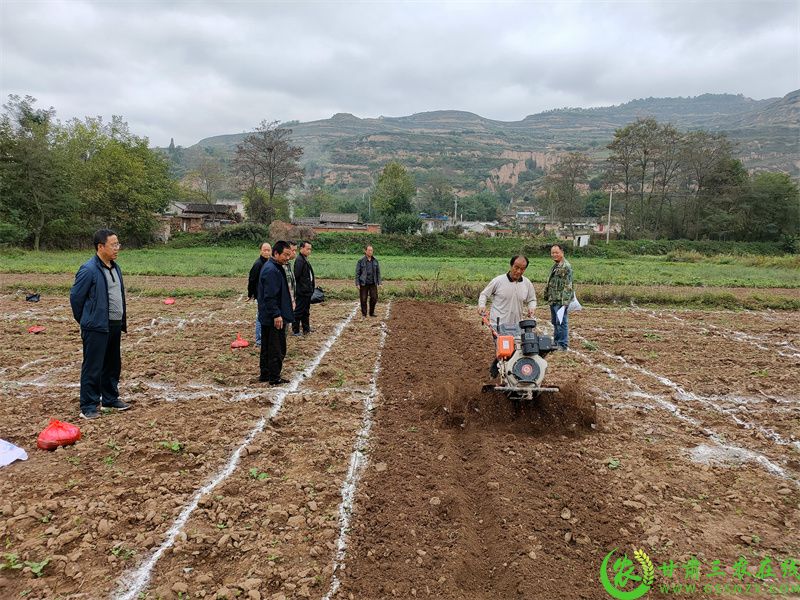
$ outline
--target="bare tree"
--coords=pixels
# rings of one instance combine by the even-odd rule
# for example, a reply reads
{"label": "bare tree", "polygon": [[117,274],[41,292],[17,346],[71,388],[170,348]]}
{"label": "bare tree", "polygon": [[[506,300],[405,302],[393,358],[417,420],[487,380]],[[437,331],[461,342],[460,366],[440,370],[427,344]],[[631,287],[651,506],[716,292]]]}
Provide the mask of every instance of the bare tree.
{"label": "bare tree", "polygon": [[573,223],[581,213],[579,184],[586,183],[588,169],[590,165],[590,161],[587,155],[579,152],[570,152],[558,160],[546,177],[547,194],[551,207],[552,213],[558,217],[561,221]]}
{"label": "bare tree", "polygon": [[225,174],[219,161],[213,157],[208,155],[204,155],[197,161],[193,172],[202,188],[202,193],[207,204],[214,204],[214,197],[225,180]]}
{"label": "bare tree", "polygon": [[675,230],[672,223],[665,225],[664,220],[665,205],[667,206],[669,216],[673,214],[672,194],[677,191],[680,176],[683,135],[670,124],[661,127],[659,138],[659,148],[656,154],[654,187],[658,190],[658,205],[654,216],[653,230],[657,235],[670,234]]}
{"label": "bare tree", "polygon": [[[703,225],[707,212],[715,210],[708,198],[719,191],[710,189],[713,177],[718,176],[731,156],[732,145],[723,134],[714,134],[701,130],[683,134],[670,124],[660,125],[652,118],[641,119],[615,132],[615,139],[606,147],[611,151],[606,179],[613,186],[622,191],[623,210],[623,231],[626,237],[637,238],[645,236],[698,237],[703,234]],[[716,219],[721,222],[726,220],[717,214]]]}
{"label": "bare tree", "polygon": [[262,121],[260,125],[238,145],[233,162],[234,170],[245,190],[251,191],[258,187],[265,190],[271,203],[276,193],[284,193],[293,185],[302,183],[304,171],[299,164],[299,160],[303,153],[303,148],[290,144],[291,129],[279,127],[277,121],[270,122]]}
{"label": "bare tree", "polygon": [[688,133],[685,137],[685,143],[683,159],[689,186],[693,193],[689,198],[692,204],[684,214],[684,227],[686,232],[691,234],[694,239],[698,239],[700,233],[703,208],[706,200],[707,189],[712,176],[722,163],[731,157],[733,146],[724,134],[710,133],[702,130]]}
{"label": "bare tree", "polygon": [[623,208],[622,221],[623,231],[627,238],[630,234],[631,223],[630,214],[631,195],[634,189],[635,171],[634,165],[636,150],[632,133],[633,125],[629,125],[616,131],[614,140],[606,147],[612,152],[607,160],[609,164],[606,178],[613,186],[620,182],[622,186],[622,204]]}

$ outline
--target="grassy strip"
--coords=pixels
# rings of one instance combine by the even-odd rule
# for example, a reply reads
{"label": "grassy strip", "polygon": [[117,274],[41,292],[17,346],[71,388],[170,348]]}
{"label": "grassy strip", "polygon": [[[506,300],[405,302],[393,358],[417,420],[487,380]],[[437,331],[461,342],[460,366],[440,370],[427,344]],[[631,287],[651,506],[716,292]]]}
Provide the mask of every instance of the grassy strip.
{"label": "grassy strip", "polygon": [[[581,303],[586,306],[614,306],[634,304],[639,305],[704,309],[757,310],[800,310],[800,299],[766,293],[760,293],[741,297],[725,292],[672,293],[665,291],[655,291],[644,288],[626,288],[622,290],[603,291],[593,290],[584,292],[581,297]],[[387,294],[396,297],[476,304],[482,286],[463,285],[455,286],[424,283],[420,284],[408,284],[401,288],[392,290]],[[335,292],[328,297],[337,297]]]}
{"label": "grassy strip", "polygon": [[[797,257],[718,257],[704,258],[693,255],[689,257],[672,257],[656,256],[619,259],[570,257],[576,281],[583,284],[616,285],[714,287],[800,288],[800,264]],[[238,248],[203,248],[169,249],[128,250],[121,255],[120,262],[126,275],[245,277],[257,254]],[[500,258],[477,258],[381,256],[381,269],[386,281],[409,281],[486,282],[508,267],[508,261]],[[4,256],[2,270],[7,273],[74,273],[79,265],[92,255],[86,252],[18,252],[11,256]],[[310,258],[319,279],[348,279],[354,277],[355,265],[360,255],[315,253]],[[550,258],[531,258],[527,274],[534,282],[543,283],[552,265]]]}
{"label": "grassy strip", "polygon": [[[580,299],[585,306],[614,306],[634,304],[645,306],[677,307],[702,309],[759,310],[781,310],[800,311],[800,298],[792,298],[762,290],[740,297],[728,292],[691,291],[674,292],[633,287],[604,289],[587,288],[582,291]],[[427,281],[405,283],[394,283],[381,288],[381,298],[402,298],[476,304],[483,284]],[[173,288],[155,287],[133,284],[128,287],[128,294],[143,297],[233,298],[242,294],[241,289],[230,287],[211,289]],[[326,298],[332,300],[356,301],[358,297],[357,289],[353,286],[339,284],[325,287]],[[65,296],[69,294],[69,285],[43,285],[36,289],[42,294]],[[2,290],[6,293],[13,293],[21,288],[17,285],[11,285]]]}
{"label": "grassy strip", "polygon": [[[374,245],[377,254],[384,256],[469,257],[509,257],[514,254],[524,253],[532,257],[538,256],[547,257],[554,238],[536,237],[499,237],[471,236],[463,237],[450,233],[425,234],[421,235],[375,234],[356,232],[320,233],[313,239],[314,247],[323,252],[335,254],[359,254],[367,243]],[[790,250],[791,245],[784,242],[748,242],[669,240],[615,240],[607,245],[601,235],[588,246],[572,250],[573,256],[616,258],[647,255],[666,255],[673,252],[697,253],[706,256],[722,254],[735,255],[780,255]],[[188,234],[180,233],[175,235],[168,246],[175,248],[218,246],[237,247],[248,249],[257,248],[261,241],[270,239],[267,227],[245,223],[215,231]]]}

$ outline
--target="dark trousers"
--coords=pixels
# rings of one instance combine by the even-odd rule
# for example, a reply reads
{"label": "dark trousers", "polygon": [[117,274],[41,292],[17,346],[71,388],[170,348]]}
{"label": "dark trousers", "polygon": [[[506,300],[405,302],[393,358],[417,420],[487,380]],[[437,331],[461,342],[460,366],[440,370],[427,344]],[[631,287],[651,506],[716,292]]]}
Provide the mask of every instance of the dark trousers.
{"label": "dark trousers", "polygon": [[304,333],[309,333],[311,329],[310,326],[310,305],[311,295],[303,295],[297,294],[294,313],[294,321],[292,325],[292,329],[294,333],[299,333],[301,325]]}
{"label": "dark trousers", "polygon": [[280,329],[275,328],[273,322],[266,325],[262,323],[262,338],[260,352],[260,381],[278,382],[281,378],[282,365],[286,354],[286,331],[285,327]]}
{"label": "dark trousers", "polygon": [[369,315],[374,316],[376,306],[378,297],[378,288],[377,284],[370,284],[359,286],[360,301],[361,311],[363,316],[367,316],[367,300],[369,297]]}
{"label": "dark trousers", "polygon": [[85,409],[95,410],[102,404],[109,404],[119,398],[118,384],[121,372],[121,321],[114,321],[109,323],[109,332],[81,330],[81,336],[83,344],[83,361],[81,369],[80,388],[80,404],[81,412]]}

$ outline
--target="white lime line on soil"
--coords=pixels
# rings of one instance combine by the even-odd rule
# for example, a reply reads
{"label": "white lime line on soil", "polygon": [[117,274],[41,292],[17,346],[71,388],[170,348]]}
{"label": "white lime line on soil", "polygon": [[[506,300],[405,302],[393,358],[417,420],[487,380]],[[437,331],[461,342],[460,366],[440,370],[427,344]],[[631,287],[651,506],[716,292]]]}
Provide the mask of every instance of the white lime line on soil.
{"label": "white lime line on soil", "polygon": [[381,324],[381,331],[376,360],[371,379],[369,393],[365,398],[362,414],[362,425],[355,440],[346,477],[341,489],[342,501],[339,506],[339,534],[337,542],[337,549],[334,559],[332,579],[330,588],[323,600],[330,600],[337,592],[340,586],[340,582],[337,573],[343,566],[347,548],[347,541],[351,518],[353,512],[356,489],[368,460],[364,451],[368,443],[373,420],[372,413],[375,407],[374,402],[378,395],[377,381],[381,368],[381,357],[387,334],[386,320],[389,316],[391,308],[391,301],[387,306],[384,320]]}
{"label": "white lime line on soil", "polygon": [[[14,313],[10,312],[0,316],[0,320],[7,321],[14,321],[34,319],[57,321],[71,321],[73,318],[71,314],[71,310],[69,305],[66,304],[62,305],[58,305],[46,308],[29,308],[23,311]],[[63,316],[53,316],[58,313],[64,313]]]}
{"label": "white lime line on soil", "polygon": [[25,326],[29,323],[43,323],[50,322],[55,323],[74,322],[73,316],[62,316],[43,314],[32,313],[30,314],[13,314],[5,315],[1,320],[8,321],[26,321]]}
{"label": "white lime line on soil", "polygon": [[184,329],[186,325],[207,324],[233,326],[247,326],[254,325],[255,320],[251,321],[241,319],[235,320],[225,320],[208,317],[187,317],[163,317],[161,316],[152,318],[149,324],[139,326],[132,331],[137,333],[154,329],[162,325],[172,326],[173,328]]}
{"label": "white lime line on soil", "polygon": [[[677,398],[683,401],[696,402],[709,407],[713,410],[730,418],[741,428],[758,431],[766,438],[779,445],[792,446],[800,451],[800,441],[794,440],[787,440],[770,428],[741,419],[730,409],[720,406],[712,398],[695,394],[686,390],[679,384],[662,375],[653,372],[639,365],[627,361],[623,356],[614,355],[599,348],[596,350],[607,358],[618,361],[628,368],[634,370],[654,379],[664,386],[672,389]],[[583,342],[591,343],[578,333],[574,333],[575,337]]]}
{"label": "white lime line on soil", "polygon": [[766,456],[758,452],[727,443],[722,436],[713,430],[703,425],[699,420],[685,414],[675,405],[662,396],[648,393],[629,378],[619,375],[609,367],[600,363],[582,352],[570,349],[570,354],[574,354],[586,363],[597,368],[605,373],[610,379],[622,382],[630,387],[637,398],[651,400],[675,417],[690,424],[698,429],[724,451],[741,456],[746,456],[749,460],[758,464],[771,474],[792,481],[800,488],[800,481],[787,474],[783,468],[769,460]]}
{"label": "white lime line on soil", "polygon": [[183,316],[161,316],[153,317],[149,324],[139,326],[132,330],[133,333],[148,332],[148,335],[138,338],[134,345],[138,345],[149,338],[163,335],[175,330],[183,330],[187,325],[204,324],[214,324],[244,326],[252,323],[246,320],[226,321],[219,319],[216,314],[238,310],[242,306],[241,295],[233,305],[209,311],[199,310],[189,312]]}
{"label": "white lime line on soil", "polygon": [[[658,312],[643,308],[634,305],[636,310],[662,322],[665,316],[685,325],[692,327],[701,332],[713,333],[723,338],[740,343],[745,343],[767,352],[774,352],[785,358],[800,358],[800,350],[787,342],[777,342],[768,338],[767,336],[750,334],[740,331],[725,328],[709,323],[703,325],[685,320],[671,312]],[[763,344],[770,344],[790,351],[785,353],[776,347],[771,348]]]}
{"label": "white lime line on soil", "polygon": [[14,369],[18,371],[23,371],[32,366],[43,363],[55,360],[58,356],[48,356],[50,357],[39,358],[23,364],[18,367],[14,367],[10,366],[0,369],[0,375],[11,369]]}
{"label": "white lime line on soil", "polygon": [[197,491],[167,532],[165,541],[131,574],[122,578],[117,590],[112,593],[112,598],[120,600],[135,600],[139,594],[149,583],[152,571],[158,561],[165,551],[171,547],[183,527],[198,505],[201,498],[212,491],[235,471],[243,451],[265,427],[268,420],[274,418],[280,410],[286,395],[297,390],[304,380],[312,375],[314,371],[355,315],[357,310],[355,307],[344,320],[337,325],[334,331],[305,370],[295,375],[285,388],[280,388],[267,415],[261,418],[254,428],[249,432],[244,441],[234,452],[226,465],[211,481]]}

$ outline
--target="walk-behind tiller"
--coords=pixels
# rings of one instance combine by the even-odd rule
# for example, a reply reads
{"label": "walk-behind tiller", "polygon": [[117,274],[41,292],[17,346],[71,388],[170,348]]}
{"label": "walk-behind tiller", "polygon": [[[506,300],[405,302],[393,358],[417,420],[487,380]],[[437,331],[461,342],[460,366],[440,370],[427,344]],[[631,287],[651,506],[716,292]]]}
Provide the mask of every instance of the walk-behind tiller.
{"label": "walk-behind tiller", "polygon": [[542,392],[560,392],[560,387],[543,387],[542,384],[548,364],[544,356],[557,349],[551,336],[536,334],[536,319],[527,319],[519,321],[518,325],[503,325],[498,322],[494,329],[485,315],[483,321],[491,331],[496,343],[496,358],[500,381],[500,385],[488,384],[483,386],[483,391],[502,391],[513,401],[534,399]]}

